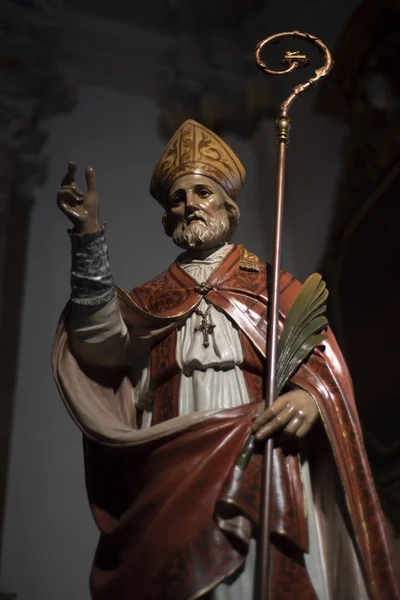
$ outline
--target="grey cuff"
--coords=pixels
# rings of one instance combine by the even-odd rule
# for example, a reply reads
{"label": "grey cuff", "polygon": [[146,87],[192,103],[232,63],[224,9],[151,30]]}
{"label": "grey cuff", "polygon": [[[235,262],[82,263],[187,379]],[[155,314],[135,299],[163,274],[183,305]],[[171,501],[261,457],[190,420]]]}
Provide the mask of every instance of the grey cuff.
{"label": "grey cuff", "polygon": [[115,296],[114,282],[108,256],[108,250],[105,235],[105,224],[96,233],[79,235],[68,229],[71,240],[72,247],[71,286],[71,301],[75,304],[82,306],[89,306],[98,307],[103,306]]}

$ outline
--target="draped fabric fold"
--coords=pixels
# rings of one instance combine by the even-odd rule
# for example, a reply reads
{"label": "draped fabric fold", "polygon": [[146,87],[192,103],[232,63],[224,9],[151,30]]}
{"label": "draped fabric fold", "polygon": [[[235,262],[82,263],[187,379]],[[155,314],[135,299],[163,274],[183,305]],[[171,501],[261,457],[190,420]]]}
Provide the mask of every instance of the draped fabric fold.
{"label": "draped fabric fold", "polygon": [[[211,410],[160,419],[159,423],[145,430],[138,429],[129,371],[112,372],[84,369],[69,351],[65,321],[68,317],[68,307],[59,325],[53,352],[53,368],[59,390],[72,417],[85,434],[85,458],[88,493],[95,519],[102,533],[91,576],[92,593],[95,600],[130,600],[134,588],[137,600],[148,598],[187,599],[200,597],[242,564],[246,555],[250,529],[256,530],[259,500],[249,496],[259,493],[260,458],[255,457],[247,473],[238,473],[235,461],[249,432],[254,404],[227,410]],[[348,372],[333,335],[329,331],[324,350],[317,350],[295,375],[292,383],[309,391],[316,400],[321,417],[327,447],[333,458],[350,524],[351,534],[359,554],[371,598],[382,600],[400,598],[384,520],[367,461]],[[176,263],[158,277],[128,294],[118,289],[121,313],[138,344],[145,343],[154,347],[179,327],[204,299],[226,315],[242,333],[262,363],[265,355],[267,292],[267,267],[261,263],[258,270],[246,270],[243,266],[243,249],[235,245],[202,288]],[[291,275],[282,272],[280,302],[281,324],[301,286]],[[289,471],[288,479],[296,494],[303,494],[292,454],[288,454],[274,469],[279,480],[279,464]],[[299,517],[296,543],[301,551],[307,550],[307,534]],[[312,590],[296,597],[315,599]],[[275,461],[283,449],[275,450]],[[274,529],[279,534],[279,522]],[[134,573],[142,575],[136,581]]]}

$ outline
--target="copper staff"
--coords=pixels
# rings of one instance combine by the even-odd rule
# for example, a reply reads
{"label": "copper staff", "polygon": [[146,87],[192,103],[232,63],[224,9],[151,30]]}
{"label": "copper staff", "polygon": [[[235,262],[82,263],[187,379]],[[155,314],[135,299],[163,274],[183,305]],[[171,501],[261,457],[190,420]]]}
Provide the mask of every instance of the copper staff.
{"label": "copper staff", "polygon": [[[266,73],[274,76],[285,75],[308,65],[310,61],[305,55],[297,51],[286,53],[282,62],[287,68],[281,71],[276,71],[269,68],[261,58],[261,52],[266,46],[283,38],[300,39],[315,44],[325,59],[324,65],[315,71],[314,76],[294,88],[291,94],[281,105],[277,120],[276,139],[278,154],[276,188],[275,225],[272,276],[269,305],[266,374],[266,407],[270,407],[275,399],[278,332],[281,249],[286,149],[289,141],[290,120],[288,116],[289,110],[295,99],[308,89],[316,86],[317,82],[327,76],[333,65],[332,57],[327,47],[316,36],[296,31],[275,34],[265,39],[257,44],[255,54],[257,66]],[[269,438],[265,445],[262,490],[262,501],[260,517],[259,560],[259,600],[268,600],[269,593],[271,558],[270,543],[271,501],[272,466],[273,439]]]}

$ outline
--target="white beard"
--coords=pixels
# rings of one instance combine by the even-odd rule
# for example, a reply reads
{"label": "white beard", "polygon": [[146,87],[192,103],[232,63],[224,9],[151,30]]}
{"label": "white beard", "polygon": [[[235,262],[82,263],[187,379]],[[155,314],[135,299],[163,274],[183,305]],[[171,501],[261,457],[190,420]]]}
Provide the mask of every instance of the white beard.
{"label": "white beard", "polygon": [[223,241],[229,230],[230,224],[228,217],[224,216],[218,219],[211,218],[201,213],[201,217],[205,219],[206,223],[200,220],[194,220],[188,223],[184,219],[177,225],[173,233],[172,238],[175,244],[184,249],[192,249],[200,247],[206,243]]}

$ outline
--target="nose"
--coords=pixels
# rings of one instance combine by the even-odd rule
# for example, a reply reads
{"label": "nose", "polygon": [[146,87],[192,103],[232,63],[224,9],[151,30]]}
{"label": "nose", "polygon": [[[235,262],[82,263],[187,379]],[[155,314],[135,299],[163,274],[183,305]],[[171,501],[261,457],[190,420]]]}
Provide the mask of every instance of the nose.
{"label": "nose", "polygon": [[198,209],[198,199],[194,191],[190,190],[189,190],[186,195],[186,209],[190,212],[194,211],[194,210]]}

